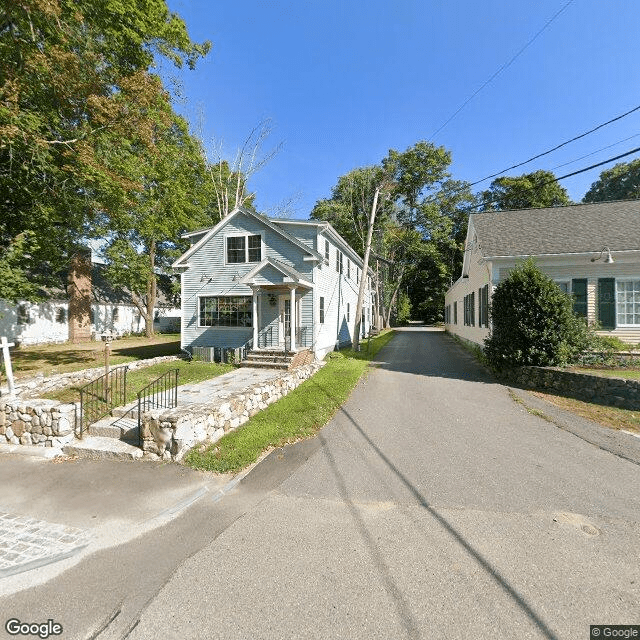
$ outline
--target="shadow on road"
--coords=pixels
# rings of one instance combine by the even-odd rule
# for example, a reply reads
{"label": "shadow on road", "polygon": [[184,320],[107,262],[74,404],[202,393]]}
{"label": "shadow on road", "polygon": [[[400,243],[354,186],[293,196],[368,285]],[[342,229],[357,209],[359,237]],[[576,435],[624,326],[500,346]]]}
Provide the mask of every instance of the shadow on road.
{"label": "shadow on road", "polygon": [[[508,581],[483,555],[478,552],[450,522],[433,508],[427,499],[407,478],[372,440],[344,407],[339,410],[356,429],[375,453],[409,491],[417,501],[463,549],[493,580],[548,640],[558,640],[558,638],[520,593]],[[420,636],[408,605],[394,582],[377,545],[368,530],[356,507],[348,496],[346,486],[324,438],[320,435],[324,453],[336,479],[341,497],[348,508],[380,574],[386,589],[395,604],[404,627],[411,639]]]}

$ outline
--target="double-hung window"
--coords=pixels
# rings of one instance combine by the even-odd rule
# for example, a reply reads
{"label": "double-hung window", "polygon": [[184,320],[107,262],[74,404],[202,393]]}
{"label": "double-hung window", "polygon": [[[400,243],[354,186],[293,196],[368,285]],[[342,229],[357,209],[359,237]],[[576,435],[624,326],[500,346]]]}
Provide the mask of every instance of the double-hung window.
{"label": "double-hung window", "polygon": [[260,262],[262,258],[262,239],[260,235],[245,235],[241,236],[228,236],[226,239],[226,262],[231,264],[253,262]]}
{"label": "double-hung window", "polygon": [[199,327],[252,327],[252,298],[249,296],[203,296],[199,298]]}
{"label": "double-hung window", "polygon": [[617,326],[640,326],[640,279],[634,280],[616,280],[616,304]]}

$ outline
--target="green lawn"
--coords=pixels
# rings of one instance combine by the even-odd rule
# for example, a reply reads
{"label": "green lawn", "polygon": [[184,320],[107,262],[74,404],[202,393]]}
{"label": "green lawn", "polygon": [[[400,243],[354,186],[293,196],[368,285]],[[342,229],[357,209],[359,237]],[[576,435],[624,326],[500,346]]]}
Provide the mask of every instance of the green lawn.
{"label": "green lawn", "polygon": [[604,377],[620,378],[627,379],[640,379],[640,368],[613,368],[609,369],[601,368],[577,367],[572,370],[582,373]]}
{"label": "green lawn", "polygon": [[[40,373],[47,376],[57,373],[62,373],[102,366],[104,362],[104,343],[93,341],[88,343],[75,344],[67,343],[26,346],[11,349],[12,368],[16,379],[31,377]],[[151,338],[140,336],[119,339],[112,342],[110,362],[113,366],[136,360],[166,355],[177,355],[180,351],[180,334],[159,334]]]}
{"label": "green lawn", "polygon": [[[169,370],[178,368],[178,384],[181,385],[210,379],[234,369],[233,365],[192,361],[191,363],[181,360],[162,362],[155,365],[134,370],[127,373],[127,386],[126,403],[133,402],[137,396],[137,392]],[[64,389],[45,394],[41,397],[67,402],[80,401],[79,386],[72,386]]]}
{"label": "green lawn", "polygon": [[348,397],[376,353],[393,338],[394,332],[388,331],[371,340],[369,353],[365,341],[362,351],[357,353],[350,350],[329,354],[325,366],[285,397],[254,416],[242,427],[227,434],[214,444],[195,447],[185,455],[184,463],[192,468],[222,473],[238,471],[254,463],[264,451],[313,436],[326,424]]}

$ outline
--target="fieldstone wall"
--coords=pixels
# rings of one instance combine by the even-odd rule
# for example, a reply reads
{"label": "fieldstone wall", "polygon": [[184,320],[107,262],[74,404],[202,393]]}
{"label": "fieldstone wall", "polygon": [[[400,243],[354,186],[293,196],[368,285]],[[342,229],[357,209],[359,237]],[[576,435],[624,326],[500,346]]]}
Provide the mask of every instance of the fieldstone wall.
{"label": "fieldstone wall", "polygon": [[[57,374],[47,377],[40,375],[31,378],[16,381],[15,395],[23,401],[28,398],[34,398],[50,391],[89,382],[104,374],[104,366],[94,368],[79,371]],[[179,360],[180,356],[161,356],[153,358],[125,363],[129,370],[150,366],[160,362]],[[2,393],[3,398],[9,391],[5,389]],[[113,365],[112,368],[124,365]]]}
{"label": "fieldstone wall", "polygon": [[525,388],[554,391],[567,396],[600,404],[632,410],[640,410],[640,380],[627,380],[616,378],[609,378],[549,367],[521,367],[505,372],[505,377],[511,382]]}
{"label": "fieldstone wall", "polygon": [[12,400],[0,400],[0,443],[28,445],[37,445],[45,447],[61,447],[74,439],[74,428],[76,416],[76,404],[65,404],[52,400],[38,399],[27,402],[17,399]]}
{"label": "fieldstone wall", "polygon": [[143,414],[142,427],[143,449],[147,457],[180,460],[188,450],[198,443],[216,441],[226,433],[245,423],[259,411],[286,395],[319,370],[325,364],[319,360],[293,370],[285,371],[277,377],[265,383],[259,383],[246,389],[242,393],[232,394],[224,398],[217,398],[208,405],[198,405],[184,406],[168,410],[153,410]]}

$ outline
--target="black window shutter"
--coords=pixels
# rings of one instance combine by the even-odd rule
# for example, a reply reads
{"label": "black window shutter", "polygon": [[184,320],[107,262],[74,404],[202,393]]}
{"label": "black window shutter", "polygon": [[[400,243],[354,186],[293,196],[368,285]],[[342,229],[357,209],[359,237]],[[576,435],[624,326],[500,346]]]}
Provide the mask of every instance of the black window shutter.
{"label": "black window shutter", "polygon": [[615,283],[615,278],[600,278],[598,281],[598,319],[603,329],[615,329],[616,325]]}
{"label": "black window shutter", "polygon": [[574,300],[573,310],[579,316],[587,318],[587,279],[572,279],[572,292]]}

